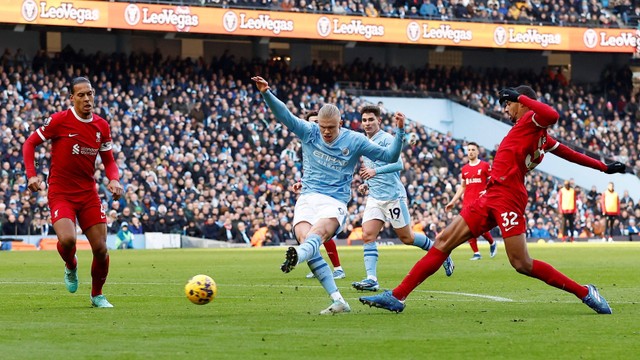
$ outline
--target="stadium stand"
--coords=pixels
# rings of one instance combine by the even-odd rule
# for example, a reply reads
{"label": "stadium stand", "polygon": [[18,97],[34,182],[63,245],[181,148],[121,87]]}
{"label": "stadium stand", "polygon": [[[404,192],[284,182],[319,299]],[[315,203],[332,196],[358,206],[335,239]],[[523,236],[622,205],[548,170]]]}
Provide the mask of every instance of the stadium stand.
{"label": "stadium stand", "polygon": [[[50,215],[46,203],[46,190],[32,197],[27,191],[20,149],[26,137],[50,113],[68,107],[69,80],[75,75],[88,74],[96,89],[96,112],[111,121],[115,155],[126,193],[120,201],[112,201],[103,181],[96,185],[108,211],[108,231],[115,234],[121,222],[139,218],[144,232],[186,233],[190,221],[194,221],[205,237],[220,239],[232,238],[239,222],[244,222],[251,233],[259,232],[252,243],[263,244],[266,225],[290,240],[290,225],[295,195],[286,189],[301,177],[298,144],[288,131],[271,120],[260,97],[247,79],[256,72],[272,77],[274,87],[294,113],[318,108],[326,102],[336,103],[344,113],[345,127],[359,129],[359,108],[364,101],[339,87],[337,81],[348,81],[361,89],[436,95],[460,101],[481,112],[500,114],[494,92],[507,83],[525,83],[532,79],[540,97],[559,110],[562,119],[554,131],[564,142],[623,161],[638,158],[637,98],[632,96],[628,69],[607,69],[600,83],[589,86],[573,84],[554,69],[546,69],[541,73],[492,69],[482,79],[470,68],[422,68],[410,72],[399,68],[381,67],[368,60],[341,66],[317,63],[302,69],[290,69],[284,61],[250,61],[224,56],[209,61],[171,58],[158,54],[85,54],[68,47],[51,59],[42,52],[30,59],[19,51],[6,50],[0,60],[0,148],[2,168],[0,172],[0,221],[3,235],[39,234]],[[465,160],[463,142],[412,123],[408,132],[418,134],[419,143],[405,150],[406,166],[403,175],[415,221],[430,233],[443,228],[453,214],[444,212],[444,206],[455,192],[460,169]],[[535,171],[527,176],[531,206],[527,215],[530,220],[542,219],[553,238],[557,238],[561,220],[557,213],[556,198],[561,181]],[[603,236],[598,197],[602,189],[579,189],[577,238]],[[632,219],[640,217],[639,199],[627,199],[613,235],[622,235]],[[360,180],[356,175],[350,211],[350,230],[340,236],[347,240],[360,223],[364,199],[354,191]],[[39,147],[37,156],[39,173],[46,177],[49,161],[46,147]],[[493,149],[483,149],[480,157],[490,161]],[[385,112],[385,128],[390,128],[390,116]],[[394,237],[393,232],[386,228],[382,236]],[[232,223],[228,235],[224,223]],[[97,179],[105,178],[99,169]]]}

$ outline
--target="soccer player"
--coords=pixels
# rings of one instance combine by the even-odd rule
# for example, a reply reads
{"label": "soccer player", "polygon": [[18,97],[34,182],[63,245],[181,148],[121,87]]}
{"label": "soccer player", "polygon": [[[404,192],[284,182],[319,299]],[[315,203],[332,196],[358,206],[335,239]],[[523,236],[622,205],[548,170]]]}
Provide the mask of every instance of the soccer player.
{"label": "soccer player", "polygon": [[500,227],[504,238],[505,250],[511,264],[519,273],[539,279],[554,287],[564,290],[573,294],[598,313],[603,314],[611,314],[611,309],[594,285],[580,285],[545,262],[533,259],[529,256],[525,237],[526,223],[524,212],[528,198],[524,183],[525,174],[536,167],[542,160],[546,152],[551,152],[566,160],[611,174],[625,171],[626,166],[618,161],[607,165],[602,162],[576,152],[558,142],[547,133],[547,128],[556,123],[559,115],[553,108],[535,100],[536,94],[532,88],[523,85],[515,88],[502,89],[499,94],[500,100],[504,105],[505,111],[515,124],[502,141],[495,156],[490,180],[484,195],[461,212],[436,238],[435,245],[422,259],[418,261],[399,285],[394,289],[375,296],[360,297],[362,303],[400,313],[405,307],[404,301],[413,290],[436,271],[440,267],[451,251],[469,239],[477,236],[496,226]]}
{"label": "soccer player", "polygon": [[320,109],[318,115],[318,125],[297,118],[269,90],[269,84],[262,77],[256,76],[252,78],[266,103],[277,119],[301,139],[303,154],[303,175],[301,196],[297,200],[294,212],[294,226],[306,222],[310,228],[300,246],[288,248],[281,270],[286,273],[292,271],[299,263],[307,261],[310,268],[332,299],[332,304],[319,314],[330,314],[350,312],[350,307],[340,293],[328,265],[319,253],[319,245],[328,240],[337,232],[341,231],[347,219],[347,203],[350,199],[351,193],[350,187],[354,170],[361,156],[392,162],[397,161],[401,151],[404,134],[404,115],[400,113],[395,114],[398,129],[391,147],[385,148],[372,143],[362,134],[340,127],[341,113],[335,105],[327,104]]}
{"label": "soccer player", "polygon": [[[330,240],[324,242],[323,244],[334,269],[333,274],[334,279],[342,279],[346,277],[346,275],[341,265],[335,241],[332,237]],[[294,227],[294,233],[299,244],[301,243],[301,239],[305,239],[311,227],[309,223],[304,222],[298,224],[299,226]],[[305,120],[318,124],[318,112],[314,110],[315,111],[310,111],[305,114]],[[296,194],[300,192],[302,188],[302,183],[300,182],[292,186],[293,190]],[[305,276],[309,279],[316,278],[312,271]]]}
{"label": "soccer player", "polygon": [[[478,158],[479,150],[478,144],[474,142],[470,142],[467,146],[467,154],[469,162],[461,168],[461,184],[451,201],[445,207],[446,212],[451,210],[460,197],[463,197],[463,208],[468,206],[475,201],[486,188],[490,172],[490,167],[489,163]],[[493,259],[497,253],[497,244],[488,231],[481,235],[490,243],[490,255]],[[470,260],[478,260],[482,259],[477,243],[477,238],[473,237],[468,241],[474,253]]]}
{"label": "soccer player", "polygon": [[65,264],[65,272],[64,279],[67,290],[72,293],[77,292],[78,284],[76,248],[76,220],[91,245],[93,256],[91,269],[92,285],[90,298],[92,306],[102,308],[114,307],[101,292],[109,271],[109,256],[106,244],[107,235],[106,216],[98,194],[94,177],[96,157],[100,155],[109,181],[108,188],[116,201],[123,194],[123,188],[119,181],[119,173],[112,152],[112,142],[109,124],[106,120],[93,113],[95,91],[87,77],[77,77],[72,80],[71,100],[73,105],[70,109],[55,113],[24,142],[23,154],[28,182],[28,187],[33,193],[41,190],[41,182],[36,173],[34,160],[36,146],[48,140],[52,141],[48,197],[53,226],[58,238],[57,249]]}
{"label": "soccer player", "polygon": [[[385,222],[389,221],[400,240],[407,245],[412,245],[427,251],[432,247],[433,241],[422,233],[414,233],[410,226],[410,216],[407,204],[407,195],[404,187],[400,179],[400,172],[403,168],[403,162],[401,158],[395,162],[389,163],[379,160],[375,161],[364,156],[364,164],[359,172],[365,183],[359,186],[359,192],[368,194],[362,220],[364,259],[366,278],[361,281],[351,283],[356,290],[371,291],[377,291],[379,287],[377,276],[378,248],[375,241]],[[380,146],[387,147],[393,143],[393,136],[386,132],[381,130],[381,112],[378,106],[364,106],[361,111],[361,123],[366,135],[370,141]],[[447,276],[451,276],[454,269],[453,261],[448,257],[443,264]]]}

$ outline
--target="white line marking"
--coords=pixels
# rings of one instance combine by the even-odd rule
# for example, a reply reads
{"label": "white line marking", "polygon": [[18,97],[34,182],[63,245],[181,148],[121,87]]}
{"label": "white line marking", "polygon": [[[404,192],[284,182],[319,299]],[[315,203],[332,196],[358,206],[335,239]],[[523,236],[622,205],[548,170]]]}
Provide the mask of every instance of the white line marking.
{"label": "white line marking", "polygon": [[[421,290],[415,290],[414,293],[428,293],[450,295],[462,296],[480,298],[498,302],[514,302],[513,299],[490,295],[456,292],[443,291]],[[231,287],[248,288],[253,287],[302,288],[308,289],[321,287],[318,285],[296,285],[256,284],[247,285],[243,284],[225,284],[217,283],[219,287],[227,288]],[[149,282],[111,282],[107,281],[107,285],[127,286],[132,285],[168,285],[183,286],[179,283]],[[0,284],[21,285],[31,285],[35,284],[42,285],[62,285],[62,282],[44,282],[22,281],[4,281],[0,280]],[[80,284],[89,285],[91,282],[80,282]],[[125,296],[145,296],[143,295],[137,295],[129,294]],[[366,295],[367,293],[361,293]]]}

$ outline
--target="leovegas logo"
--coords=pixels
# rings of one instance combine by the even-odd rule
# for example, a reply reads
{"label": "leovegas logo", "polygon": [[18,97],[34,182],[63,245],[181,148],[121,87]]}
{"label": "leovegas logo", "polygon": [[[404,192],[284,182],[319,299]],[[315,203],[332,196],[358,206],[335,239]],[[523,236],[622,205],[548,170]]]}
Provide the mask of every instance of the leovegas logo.
{"label": "leovegas logo", "polygon": [[35,20],[37,18],[38,14],[38,7],[37,3],[33,0],[24,0],[21,9],[21,13],[23,17],[26,21],[31,22]]}
{"label": "leovegas logo", "polygon": [[494,42],[499,46],[503,46],[506,44],[507,38],[507,31],[501,26],[495,27],[493,39],[494,37]]}
{"label": "leovegas logo", "polygon": [[509,26],[508,30],[501,26],[498,26],[494,31],[494,42],[499,46],[503,46],[507,44],[526,44],[524,45],[532,44],[541,46],[543,49],[551,45],[560,45],[563,37],[558,33],[544,33],[534,28],[529,28],[524,31],[519,31],[515,28]]}
{"label": "leovegas logo", "polygon": [[83,24],[88,21],[97,21],[100,17],[100,13],[98,9],[75,7],[74,3],[66,2],[61,2],[59,6],[48,6],[47,1],[41,1],[38,3],[34,0],[24,0],[21,9],[21,13],[24,19],[29,22],[35,21],[39,16],[41,19],[64,20],[70,20],[75,22],[78,24]]}
{"label": "leovegas logo", "polygon": [[583,35],[583,41],[585,46],[591,49],[597,47],[598,45],[602,47],[638,47],[638,41],[637,36],[633,31],[623,32],[618,35],[611,35],[604,31],[597,32],[595,29],[587,29]]}
{"label": "leovegas logo", "polygon": [[136,25],[140,22],[141,16],[141,12],[138,6],[134,4],[129,4],[125,9],[124,14],[125,22],[131,26],[135,26]]}
{"label": "leovegas logo", "polygon": [[341,35],[352,35],[364,37],[366,39],[370,39],[374,37],[383,37],[385,34],[385,29],[383,25],[373,24],[365,24],[362,20],[356,19],[352,19],[348,22],[341,22],[339,18],[330,19],[324,16],[318,19],[316,26],[318,34],[322,37],[327,37],[332,34]]}
{"label": "leovegas logo", "polygon": [[140,6],[133,4],[129,4],[125,9],[123,14],[125,22],[131,26],[135,26],[141,23],[147,25],[169,25],[174,27],[178,32],[186,32],[190,31],[191,27],[197,27],[200,23],[198,14],[191,14],[190,7],[186,6],[178,6],[170,8],[163,8],[159,11],[153,11],[153,9],[147,6]]}
{"label": "leovegas logo", "polygon": [[[278,35],[283,32],[292,32],[294,29],[294,21],[289,19],[277,18],[268,13],[263,13],[252,16],[244,12],[239,12],[239,15],[234,11],[227,11],[223,16],[222,23],[225,30],[231,33],[239,29],[243,30],[266,31],[273,33],[274,35]],[[280,13],[275,13],[272,15],[285,15]]]}
{"label": "leovegas logo", "polygon": [[407,27],[407,36],[409,40],[414,42],[419,40],[419,38],[437,40],[448,40],[458,45],[462,41],[469,41],[473,40],[473,33],[471,30],[454,28],[449,24],[445,23],[439,24],[439,26],[430,28],[429,23],[423,23],[421,27],[417,22],[410,22]]}

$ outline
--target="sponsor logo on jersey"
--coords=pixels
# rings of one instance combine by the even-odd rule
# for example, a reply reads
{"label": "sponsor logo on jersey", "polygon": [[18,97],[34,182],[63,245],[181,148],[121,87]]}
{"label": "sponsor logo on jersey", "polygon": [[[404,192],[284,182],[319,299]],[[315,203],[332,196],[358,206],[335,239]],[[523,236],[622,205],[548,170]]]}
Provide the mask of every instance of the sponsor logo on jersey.
{"label": "sponsor logo on jersey", "polygon": [[98,149],[94,148],[87,147],[83,147],[78,144],[74,144],[72,147],[72,154],[75,155],[83,155],[96,156],[98,153]]}

